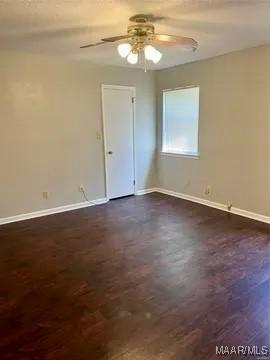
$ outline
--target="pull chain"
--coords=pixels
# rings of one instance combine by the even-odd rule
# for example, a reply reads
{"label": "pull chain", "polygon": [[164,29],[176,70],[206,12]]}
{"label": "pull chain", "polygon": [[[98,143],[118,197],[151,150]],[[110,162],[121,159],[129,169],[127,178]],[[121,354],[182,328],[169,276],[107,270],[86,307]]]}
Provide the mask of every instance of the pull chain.
{"label": "pull chain", "polygon": [[146,61],[146,59],[145,54],[143,49],[144,64],[144,72],[147,72]]}

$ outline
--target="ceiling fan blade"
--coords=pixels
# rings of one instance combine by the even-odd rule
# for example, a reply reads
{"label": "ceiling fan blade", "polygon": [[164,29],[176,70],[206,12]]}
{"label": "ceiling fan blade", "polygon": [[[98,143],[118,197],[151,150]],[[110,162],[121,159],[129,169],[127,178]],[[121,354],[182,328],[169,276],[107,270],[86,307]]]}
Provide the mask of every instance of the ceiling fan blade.
{"label": "ceiling fan blade", "polygon": [[116,36],[107,38],[100,39],[103,41],[106,42],[113,42],[121,40],[130,38],[130,35],[127,34],[125,35]]}
{"label": "ceiling fan blade", "polygon": [[128,35],[123,35],[107,38],[101,39],[101,41],[96,43],[86,45],[79,47],[81,48],[85,48],[92,47],[108,43],[130,38],[130,35],[126,34]]}
{"label": "ceiling fan blade", "polygon": [[198,44],[194,39],[186,37],[181,36],[177,36],[164,34],[154,34],[153,37],[153,41],[165,44],[178,45],[182,46],[184,50],[191,50],[195,51],[198,47]]}
{"label": "ceiling fan blade", "polygon": [[106,42],[102,41],[103,42],[99,42],[95,43],[82,46],[79,47],[81,48],[85,48],[92,47],[104,44],[106,44]]}

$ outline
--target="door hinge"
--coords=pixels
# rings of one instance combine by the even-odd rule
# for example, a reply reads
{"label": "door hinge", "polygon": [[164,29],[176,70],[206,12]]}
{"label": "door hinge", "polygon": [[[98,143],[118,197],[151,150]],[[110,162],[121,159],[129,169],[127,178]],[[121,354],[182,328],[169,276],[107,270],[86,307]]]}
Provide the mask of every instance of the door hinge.
{"label": "door hinge", "polygon": [[135,185],[135,180],[133,180],[133,184]]}
{"label": "door hinge", "polygon": [[135,101],[135,98],[133,96],[132,98],[132,103],[136,102]]}

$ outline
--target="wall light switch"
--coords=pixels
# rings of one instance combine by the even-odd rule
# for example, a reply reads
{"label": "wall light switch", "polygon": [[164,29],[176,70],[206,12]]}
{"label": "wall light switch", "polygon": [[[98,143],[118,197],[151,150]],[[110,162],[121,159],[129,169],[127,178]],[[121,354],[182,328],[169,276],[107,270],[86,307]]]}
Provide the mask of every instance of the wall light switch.
{"label": "wall light switch", "polygon": [[98,130],[96,133],[96,138],[97,140],[101,140],[101,134]]}

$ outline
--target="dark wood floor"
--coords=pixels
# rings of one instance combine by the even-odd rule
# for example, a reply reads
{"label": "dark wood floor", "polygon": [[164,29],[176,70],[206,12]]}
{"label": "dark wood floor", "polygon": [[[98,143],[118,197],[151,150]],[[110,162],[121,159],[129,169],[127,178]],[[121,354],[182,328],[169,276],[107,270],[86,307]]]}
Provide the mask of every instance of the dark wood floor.
{"label": "dark wood floor", "polygon": [[160,194],[151,194],[112,201],[108,204],[17,223],[0,226],[0,359],[54,359],[90,360],[94,359],[179,360],[216,359],[215,345],[269,345],[270,320],[270,249],[269,226],[203,206]]}

